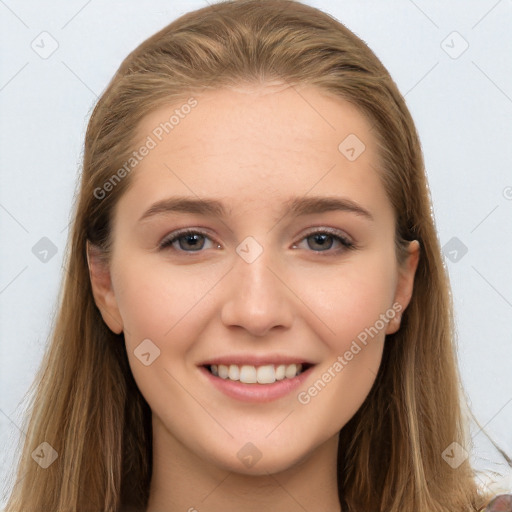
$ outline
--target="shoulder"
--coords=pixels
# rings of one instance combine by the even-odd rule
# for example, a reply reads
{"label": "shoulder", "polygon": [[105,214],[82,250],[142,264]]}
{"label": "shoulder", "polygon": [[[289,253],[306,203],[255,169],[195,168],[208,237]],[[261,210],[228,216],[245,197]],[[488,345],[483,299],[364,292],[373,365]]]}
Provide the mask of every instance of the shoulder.
{"label": "shoulder", "polygon": [[502,494],[497,496],[488,504],[486,508],[482,509],[481,512],[512,512],[512,494]]}

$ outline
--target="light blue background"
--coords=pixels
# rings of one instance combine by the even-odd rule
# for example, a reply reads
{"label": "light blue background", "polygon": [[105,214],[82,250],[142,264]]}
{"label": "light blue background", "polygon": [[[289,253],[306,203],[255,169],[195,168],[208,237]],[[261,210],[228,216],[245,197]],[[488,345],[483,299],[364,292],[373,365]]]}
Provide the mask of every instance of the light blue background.
{"label": "light blue background", "polygon": [[[512,271],[512,25],[512,0],[430,2],[426,0],[366,1],[311,1],[306,2],[332,14],[368,43],[389,70],[406,99],[420,132],[441,245],[456,236],[469,250],[458,262],[446,261],[452,282],[459,338],[459,358],[464,385],[480,424],[512,456]],[[12,484],[5,480],[12,467],[16,444],[21,432],[23,407],[19,405],[31,382],[41,359],[55,309],[71,204],[78,176],[86,124],[94,103],[126,55],[145,39],[183,13],[207,5],[207,1],[97,1],[57,0],[50,2],[0,0],[0,41],[2,52],[0,67],[0,140],[1,172],[0,205],[0,342],[0,479],[6,493]],[[478,468],[504,470],[503,462],[477,427],[472,427],[475,449],[471,459]],[[42,237],[48,237],[58,249],[56,255],[43,264],[31,250]],[[46,51],[54,38],[58,44],[57,50],[45,60],[32,48],[44,37]],[[501,482],[512,490],[512,479]],[[52,36],[39,36],[44,30]]]}

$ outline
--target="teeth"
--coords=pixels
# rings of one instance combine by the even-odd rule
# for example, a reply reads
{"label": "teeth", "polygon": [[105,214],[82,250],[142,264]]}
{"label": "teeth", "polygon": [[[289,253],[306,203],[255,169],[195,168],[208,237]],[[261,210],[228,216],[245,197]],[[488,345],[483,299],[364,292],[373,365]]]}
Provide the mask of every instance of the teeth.
{"label": "teeth", "polygon": [[218,376],[224,379],[228,378],[229,372],[229,370],[227,366],[223,365],[218,365]]}
{"label": "teeth", "polygon": [[241,367],[240,372],[240,376],[238,380],[245,383],[256,383],[257,381],[257,371],[255,367],[253,366],[245,365]]}
{"label": "teeth", "polygon": [[302,372],[302,364],[281,365],[266,365],[257,367],[250,365],[244,365],[240,366],[232,364],[228,366],[226,365],[211,365],[210,368],[212,374],[221,378],[251,384],[256,383],[263,384],[267,384],[287,378],[294,378]]}
{"label": "teeth", "polygon": [[285,372],[286,379],[287,378],[294,378],[297,372],[297,368],[295,364],[290,364],[292,365],[287,366]]}
{"label": "teeth", "polygon": [[275,370],[273,365],[264,365],[266,366],[261,366],[257,368],[257,383],[263,384],[272,383],[276,381]]}
{"label": "teeth", "polygon": [[228,376],[230,380],[239,380],[240,376],[240,370],[238,366],[236,365],[230,365],[229,368]]}

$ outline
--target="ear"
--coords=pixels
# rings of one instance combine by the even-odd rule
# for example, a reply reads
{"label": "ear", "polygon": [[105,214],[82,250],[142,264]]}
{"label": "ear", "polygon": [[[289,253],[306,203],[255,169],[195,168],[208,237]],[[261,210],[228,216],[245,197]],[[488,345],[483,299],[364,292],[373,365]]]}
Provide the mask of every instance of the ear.
{"label": "ear", "polygon": [[108,264],[101,257],[101,250],[87,239],[86,244],[86,249],[89,272],[94,299],[104,321],[110,329],[116,334],[123,332],[123,324],[112,285],[110,271]]}
{"label": "ear", "polygon": [[405,260],[399,269],[399,274],[395,294],[394,303],[400,304],[401,308],[400,312],[389,322],[386,330],[386,334],[392,334],[398,331],[400,326],[401,315],[408,305],[412,296],[415,275],[420,255],[420,248],[418,240],[414,240],[409,243],[408,252]]}

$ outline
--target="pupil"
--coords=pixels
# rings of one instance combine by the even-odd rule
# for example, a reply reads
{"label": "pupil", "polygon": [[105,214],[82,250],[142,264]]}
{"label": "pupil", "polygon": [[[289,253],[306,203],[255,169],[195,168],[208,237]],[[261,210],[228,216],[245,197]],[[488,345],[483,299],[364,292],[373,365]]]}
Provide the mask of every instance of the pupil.
{"label": "pupil", "polygon": [[317,243],[323,248],[330,248],[330,245],[326,244],[326,239],[331,238],[331,236],[327,234],[317,234],[313,235],[313,237],[315,239],[315,243]]}
{"label": "pupil", "polygon": [[192,246],[193,247],[197,247],[200,240],[198,239],[203,236],[201,235],[195,234],[191,234],[189,235],[185,235],[186,243]]}

